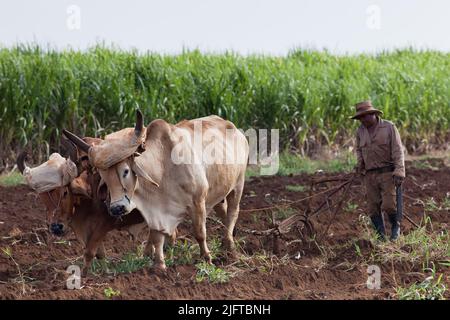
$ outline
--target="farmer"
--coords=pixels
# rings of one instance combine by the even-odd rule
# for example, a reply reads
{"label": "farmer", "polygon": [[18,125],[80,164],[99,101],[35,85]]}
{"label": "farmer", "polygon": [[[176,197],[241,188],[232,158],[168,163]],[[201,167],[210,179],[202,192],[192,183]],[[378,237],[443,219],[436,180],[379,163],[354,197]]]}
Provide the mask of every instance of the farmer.
{"label": "farmer", "polygon": [[356,138],[357,168],[357,172],[363,176],[366,192],[366,196],[369,215],[379,238],[385,241],[385,228],[382,212],[387,213],[391,226],[391,233],[390,240],[394,241],[400,236],[400,225],[401,215],[397,214],[396,205],[396,187],[400,188],[405,177],[404,157],[401,139],[398,131],[394,124],[389,121],[381,119],[382,111],[375,109],[372,105],[371,101],[364,101],[356,104],[356,114],[350,119],[358,119],[362,125],[358,128]]}

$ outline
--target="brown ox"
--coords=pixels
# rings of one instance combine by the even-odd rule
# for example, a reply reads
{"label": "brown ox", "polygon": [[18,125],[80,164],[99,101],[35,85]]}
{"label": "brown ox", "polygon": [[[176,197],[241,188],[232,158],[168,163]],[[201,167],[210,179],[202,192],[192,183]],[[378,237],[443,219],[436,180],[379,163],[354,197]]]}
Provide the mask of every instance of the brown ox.
{"label": "brown ox", "polygon": [[[74,146],[69,143],[65,145],[74,149],[69,150],[72,159],[77,159],[78,169],[83,170],[79,176],[73,179],[70,183],[45,192],[38,193],[40,200],[44,203],[47,213],[47,221],[50,232],[57,236],[64,236],[69,229],[73,230],[77,238],[85,246],[84,257],[83,275],[86,275],[94,257],[105,258],[105,251],[102,243],[108,233],[113,230],[126,230],[131,234],[133,239],[146,225],[142,216],[137,210],[133,210],[129,216],[118,219],[109,215],[107,207],[104,202],[107,195],[107,190],[102,188],[99,174],[89,166],[84,159],[85,155],[77,156],[77,151]],[[26,168],[25,160],[27,155],[24,151],[18,158],[17,163],[22,174]],[[152,255],[154,250],[149,240],[143,254]],[[93,145],[102,139],[84,138],[87,143]],[[173,233],[172,242],[177,234]]]}

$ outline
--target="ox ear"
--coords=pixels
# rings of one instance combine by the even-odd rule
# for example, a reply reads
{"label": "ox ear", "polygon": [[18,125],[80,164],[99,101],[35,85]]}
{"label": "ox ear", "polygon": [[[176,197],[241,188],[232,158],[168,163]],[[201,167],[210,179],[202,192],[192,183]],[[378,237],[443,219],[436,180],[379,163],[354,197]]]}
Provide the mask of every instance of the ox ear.
{"label": "ox ear", "polygon": [[70,184],[70,186],[74,195],[83,196],[87,197],[88,198],[92,198],[92,191],[90,187],[90,186],[86,180],[86,178],[83,174],[79,176],[80,177],[74,179]]}
{"label": "ox ear", "polygon": [[101,179],[98,185],[97,190],[97,198],[102,201],[106,201],[108,196],[108,190],[106,184],[103,179]]}
{"label": "ox ear", "polygon": [[82,196],[87,198],[92,199],[92,197],[90,193],[87,189],[80,186],[74,186],[71,182],[71,186],[72,192],[75,196]]}
{"label": "ox ear", "polygon": [[139,153],[141,153],[145,151],[146,150],[145,145],[145,141],[143,142],[138,146],[137,151]]}
{"label": "ox ear", "polygon": [[138,162],[134,161],[132,163],[132,169],[135,174],[139,177],[143,178],[151,183],[157,187],[159,187],[159,184],[152,179],[148,174],[141,166]]}

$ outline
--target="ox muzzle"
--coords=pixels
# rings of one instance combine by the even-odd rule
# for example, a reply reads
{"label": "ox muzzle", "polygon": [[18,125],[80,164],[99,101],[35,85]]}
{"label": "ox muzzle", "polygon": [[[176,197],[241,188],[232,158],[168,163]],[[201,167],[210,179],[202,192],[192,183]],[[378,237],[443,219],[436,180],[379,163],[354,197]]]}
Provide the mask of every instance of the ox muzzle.
{"label": "ox muzzle", "polygon": [[65,228],[63,224],[61,223],[51,223],[49,228],[50,232],[56,236],[60,237],[64,235],[65,233]]}
{"label": "ox muzzle", "polygon": [[126,194],[123,198],[117,201],[113,202],[110,203],[109,208],[109,212],[111,216],[116,217],[120,217],[130,213],[136,207]]}

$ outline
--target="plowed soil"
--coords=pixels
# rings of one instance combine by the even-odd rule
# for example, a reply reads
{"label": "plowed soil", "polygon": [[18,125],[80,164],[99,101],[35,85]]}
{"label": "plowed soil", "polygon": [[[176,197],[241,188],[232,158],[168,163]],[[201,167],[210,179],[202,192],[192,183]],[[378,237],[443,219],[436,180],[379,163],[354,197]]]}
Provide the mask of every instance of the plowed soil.
{"label": "plowed soil", "polygon": [[[245,257],[246,267],[231,258],[220,258],[215,261],[216,265],[232,271],[233,275],[227,283],[215,284],[196,281],[196,266],[192,264],[170,266],[165,274],[156,272],[149,267],[130,273],[96,275],[92,274],[82,281],[82,288],[78,290],[67,290],[65,269],[76,261],[80,261],[84,249],[71,233],[63,241],[48,234],[44,208],[28,186],[0,187],[0,250],[0,299],[105,299],[104,289],[109,287],[121,293],[114,299],[384,299],[395,298],[395,286],[405,286],[424,279],[421,263],[388,263],[381,265],[381,289],[371,290],[367,288],[367,264],[362,257],[369,257],[374,244],[367,240],[367,229],[362,221],[364,215],[364,190],[359,180],[352,186],[349,199],[335,217],[327,210],[312,219],[316,241],[304,240],[296,227],[278,242],[279,252],[273,255],[273,238],[248,234],[245,230],[268,230],[271,226],[271,215],[265,211],[251,212],[247,210],[295,201],[307,196],[311,175],[254,178],[247,181],[241,204],[242,211],[237,224],[236,237],[239,241],[241,254]],[[419,224],[424,214],[424,206],[413,199],[425,201],[432,197],[438,203],[442,203],[450,190],[450,168],[438,161],[432,165],[438,168],[416,169],[409,162],[404,189],[405,213],[414,221]],[[138,244],[145,239],[145,234],[136,241],[132,241],[126,232],[115,231],[109,234],[105,243],[107,258],[119,258],[128,252],[135,252]],[[433,232],[448,230],[450,220],[449,211],[442,208],[426,214],[432,218]],[[220,234],[222,228],[215,220],[207,219],[208,237]],[[180,226],[180,238],[192,239],[190,224],[188,220]],[[417,228],[404,218],[402,231],[406,234]],[[441,268],[439,272],[444,274],[443,281],[449,286],[450,270]],[[301,212],[307,209],[306,201],[297,203],[292,207]],[[325,198],[322,194],[312,201],[313,210]],[[354,245],[345,245],[352,242],[356,243],[362,252],[357,252]],[[304,186],[293,191],[288,186]],[[320,240],[330,222],[330,228]]]}

